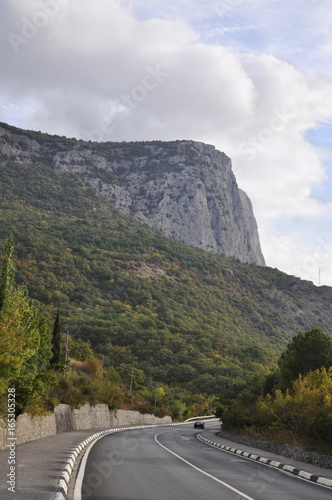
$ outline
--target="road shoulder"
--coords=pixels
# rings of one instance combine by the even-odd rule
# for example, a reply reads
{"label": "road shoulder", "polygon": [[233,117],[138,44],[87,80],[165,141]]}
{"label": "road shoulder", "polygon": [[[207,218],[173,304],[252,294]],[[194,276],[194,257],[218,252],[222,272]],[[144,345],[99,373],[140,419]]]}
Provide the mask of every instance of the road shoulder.
{"label": "road shoulder", "polygon": [[251,459],[276,468],[281,469],[299,476],[303,478],[332,488],[332,470],[328,469],[312,464],[307,464],[291,458],[279,455],[246,445],[237,443],[234,441],[218,436],[215,430],[211,431],[207,430],[200,433],[198,436],[201,436],[201,440],[205,443],[226,451]]}
{"label": "road shoulder", "polygon": [[[64,465],[73,451],[83,441],[98,431],[95,429],[67,432],[51,436],[21,444],[16,447],[16,487],[13,496],[16,500],[45,500],[55,496],[59,482],[59,475]],[[9,470],[8,457],[8,450],[0,451],[0,500],[8,500],[10,492],[8,491],[7,476]]]}

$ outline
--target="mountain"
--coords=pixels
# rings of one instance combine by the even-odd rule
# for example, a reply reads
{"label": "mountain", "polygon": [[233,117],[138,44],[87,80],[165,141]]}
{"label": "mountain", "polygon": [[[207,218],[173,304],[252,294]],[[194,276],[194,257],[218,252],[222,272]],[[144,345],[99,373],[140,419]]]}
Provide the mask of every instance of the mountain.
{"label": "mountain", "polygon": [[211,252],[236,258],[243,262],[265,265],[264,258],[261,251],[257,227],[251,203],[246,194],[238,188],[231,166],[231,160],[223,153],[216,151],[214,147],[193,141],[121,143],[94,143],[56,138],[17,130],[3,124],[0,128],[0,153],[3,161],[11,161],[22,162],[28,165],[35,163],[51,165],[58,172],[75,173],[77,179],[85,185],[91,186],[97,193],[122,212],[130,215],[141,222],[145,223],[182,242]]}
{"label": "mountain", "polygon": [[[242,380],[253,374],[272,367],[294,334],[317,327],[332,336],[332,287],[320,287],[268,267],[246,263],[184,244],[118,210],[96,192],[89,182],[83,183],[81,170],[58,171],[54,158],[81,145],[88,150],[108,151],[108,144],[89,144],[71,139],[15,129],[3,124],[1,128],[0,189],[0,243],[13,234],[15,246],[14,254],[17,284],[26,284],[31,298],[52,327],[56,313],[60,307],[63,329],[73,337],[90,342],[95,352],[105,355],[105,364],[129,374],[131,365],[155,381],[210,395],[217,394],[235,380]],[[97,174],[110,177],[114,174],[98,167]]]}

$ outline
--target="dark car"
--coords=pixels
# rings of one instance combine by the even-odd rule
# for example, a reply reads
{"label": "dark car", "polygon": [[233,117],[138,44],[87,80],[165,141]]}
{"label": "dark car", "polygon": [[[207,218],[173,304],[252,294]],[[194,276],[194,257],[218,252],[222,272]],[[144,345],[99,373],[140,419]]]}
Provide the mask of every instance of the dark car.
{"label": "dark car", "polygon": [[194,424],[194,428],[200,428],[204,429],[205,427],[205,426],[204,422],[198,421],[197,420]]}

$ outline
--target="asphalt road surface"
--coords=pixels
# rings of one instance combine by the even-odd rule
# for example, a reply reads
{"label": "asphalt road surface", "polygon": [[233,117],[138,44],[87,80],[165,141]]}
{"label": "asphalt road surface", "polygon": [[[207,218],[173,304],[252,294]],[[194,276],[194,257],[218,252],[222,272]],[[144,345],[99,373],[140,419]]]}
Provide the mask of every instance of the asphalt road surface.
{"label": "asphalt road surface", "polygon": [[[196,437],[199,431],[190,426],[174,426],[121,432],[100,438],[90,449],[86,459],[82,460],[80,473],[77,482],[74,500],[93,500],[206,500],[210,499],[227,500],[331,500],[332,494],[331,489],[314,484],[287,473],[201,443]],[[217,423],[206,424],[206,429],[219,428]]]}

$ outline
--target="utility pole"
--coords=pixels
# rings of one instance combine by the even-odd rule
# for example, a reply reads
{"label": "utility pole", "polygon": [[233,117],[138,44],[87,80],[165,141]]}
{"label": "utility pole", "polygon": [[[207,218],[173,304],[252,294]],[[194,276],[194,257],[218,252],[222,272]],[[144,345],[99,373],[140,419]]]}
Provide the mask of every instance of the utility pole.
{"label": "utility pole", "polygon": [[157,397],[158,383],[156,383],[155,399],[155,404],[154,405],[156,409],[157,403]]}
{"label": "utility pole", "polygon": [[130,389],[129,395],[131,396],[132,394],[132,389],[133,377],[133,373],[134,367],[132,367],[131,374]]}
{"label": "utility pole", "polygon": [[181,397],[180,406],[179,415],[182,415],[182,410],[183,396],[181,392]]}
{"label": "utility pole", "polygon": [[64,378],[66,374],[66,366],[68,353],[68,349],[69,335],[69,331],[67,331],[66,349],[65,355],[64,372]]}
{"label": "utility pole", "polygon": [[102,355],[102,362],[101,373],[100,384],[102,383],[103,377],[103,373],[104,359],[104,355]]}

